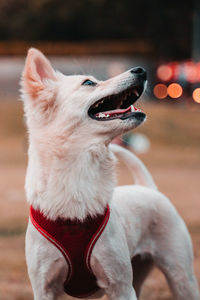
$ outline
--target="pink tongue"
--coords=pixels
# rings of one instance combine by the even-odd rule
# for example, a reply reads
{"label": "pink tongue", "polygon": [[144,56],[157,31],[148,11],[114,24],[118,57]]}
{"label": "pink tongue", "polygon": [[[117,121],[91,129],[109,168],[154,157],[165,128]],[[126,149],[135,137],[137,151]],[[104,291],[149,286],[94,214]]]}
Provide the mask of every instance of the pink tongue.
{"label": "pink tongue", "polygon": [[[131,112],[131,106],[130,106],[126,109],[119,109],[108,111],[101,112],[96,114],[95,116],[98,117],[98,116],[102,117],[111,116],[119,114],[123,114],[129,112]],[[137,107],[132,106],[134,109],[134,111],[140,111],[142,110],[135,108]]]}
{"label": "pink tongue", "polygon": [[126,109],[118,109],[104,112],[105,114],[109,114],[111,116],[114,114],[123,114],[127,112],[131,111],[131,106]]}
{"label": "pink tongue", "polygon": [[99,116],[103,114],[106,116],[107,115],[111,116],[114,115],[119,114],[123,114],[127,112],[131,111],[131,106],[126,109],[119,109],[108,111],[97,113],[96,116]]}

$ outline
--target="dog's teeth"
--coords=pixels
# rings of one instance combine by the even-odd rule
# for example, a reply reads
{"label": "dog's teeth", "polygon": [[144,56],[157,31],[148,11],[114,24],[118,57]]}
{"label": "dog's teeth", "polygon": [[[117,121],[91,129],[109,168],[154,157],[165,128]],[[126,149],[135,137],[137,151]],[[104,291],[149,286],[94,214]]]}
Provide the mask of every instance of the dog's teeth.
{"label": "dog's teeth", "polygon": [[119,106],[123,105],[123,99],[122,99]]}
{"label": "dog's teeth", "polygon": [[131,112],[142,112],[142,110],[137,108],[132,105],[131,106]]}
{"label": "dog's teeth", "polygon": [[97,116],[94,117],[99,118],[108,118],[111,116],[109,114],[105,114],[101,112],[95,115]]}
{"label": "dog's teeth", "polygon": [[135,88],[134,92],[137,97],[139,97],[139,94],[137,90]]}
{"label": "dog's teeth", "polygon": [[103,100],[99,102],[95,105],[95,108],[98,108],[99,106],[100,105],[105,101]]}
{"label": "dog's teeth", "polygon": [[100,113],[96,115],[96,117],[101,118],[103,118],[107,116],[103,113]]}

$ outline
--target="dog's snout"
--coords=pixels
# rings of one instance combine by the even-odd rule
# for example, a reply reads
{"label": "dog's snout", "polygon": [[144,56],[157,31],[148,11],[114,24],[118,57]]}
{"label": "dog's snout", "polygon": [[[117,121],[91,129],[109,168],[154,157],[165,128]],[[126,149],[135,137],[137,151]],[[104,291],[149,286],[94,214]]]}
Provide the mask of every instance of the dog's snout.
{"label": "dog's snout", "polygon": [[133,68],[129,71],[133,74],[134,74],[138,75],[144,79],[145,81],[147,78],[147,74],[145,69],[141,67],[137,67]]}

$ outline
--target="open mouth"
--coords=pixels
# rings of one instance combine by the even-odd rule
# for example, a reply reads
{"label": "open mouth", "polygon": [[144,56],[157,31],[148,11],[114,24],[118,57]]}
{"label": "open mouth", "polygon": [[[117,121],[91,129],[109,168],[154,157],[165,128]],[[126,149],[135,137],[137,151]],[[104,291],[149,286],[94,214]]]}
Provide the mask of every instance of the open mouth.
{"label": "open mouth", "polygon": [[129,118],[137,113],[139,113],[143,115],[145,115],[143,111],[140,109],[132,105],[139,99],[143,91],[143,86],[137,87],[133,87],[133,86],[117,94],[110,95],[103,98],[94,103],[89,109],[88,113],[90,117],[96,120],[101,121],[105,121],[117,119],[121,119],[123,120]]}

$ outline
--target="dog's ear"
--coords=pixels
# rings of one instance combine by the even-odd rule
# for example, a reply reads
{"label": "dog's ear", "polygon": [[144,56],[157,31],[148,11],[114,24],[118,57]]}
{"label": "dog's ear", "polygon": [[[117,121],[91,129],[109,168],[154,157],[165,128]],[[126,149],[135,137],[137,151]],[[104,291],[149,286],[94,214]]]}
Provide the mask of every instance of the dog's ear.
{"label": "dog's ear", "polygon": [[22,93],[29,96],[32,100],[44,100],[45,97],[48,102],[53,96],[53,87],[52,83],[56,81],[56,74],[47,58],[38,50],[34,48],[30,48],[28,52],[22,77],[21,86],[22,84]]}

